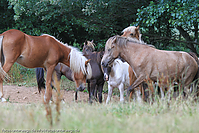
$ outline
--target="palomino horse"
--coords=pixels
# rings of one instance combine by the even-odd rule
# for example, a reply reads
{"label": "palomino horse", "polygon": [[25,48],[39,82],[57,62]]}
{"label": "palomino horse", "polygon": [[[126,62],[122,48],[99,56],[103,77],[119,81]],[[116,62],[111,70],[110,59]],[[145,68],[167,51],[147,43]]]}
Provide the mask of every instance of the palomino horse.
{"label": "palomino horse", "polygon": [[[135,81],[135,76],[133,71],[132,70],[132,69],[127,62],[123,62],[119,59],[115,59],[111,67],[103,67],[104,77],[104,81],[105,79],[108,83],[108,96],[106,102],[107,105],[110,100],[112,95],[112,91],[114,88],[118,88],[120,91],[120,102],[124,102],[124,97],[123,93],[124,93],[125,86],[129,87],[133,82],[131,81]],[[141,91],[138,91],[140,90],[136,91],[136,95],[138,99],[136,100],[140,101],[141,100],[139,92]]]}
{"label": "palomino horse", "polygon": [[127,99],[129,94],[132,90],[145,81],[146,78],[150,78],[150,80],[155,81],[162,75],[165,77],[165,81],[164,79],[161,84],[165,87],[169,84],[167,78],[172,84],[174,80],[175,81],[177,82],[182,81],[184,87],[189,87],[189,86],[194,79],[195,76],[198,70],[198,66],[196,61],[187,52],[171,51],[159,50],[146,45],[140,45],[138,41],[133,41],[124,37],[118,36],[113,36],[107,40],[105,47],[105,53],[102,60],[102,66],[107,66],[112,64],[113,62],[119,55],[130,64],[137,78],[135,82],[132,84],[131,88],[128,88]]}
{"label": "palomino horse", "polygon": [[77,86],[86,86],[86,77],[90,79],[92,72],[90,65],[85,57],[79,51],[72,47],[65,45],[56,39],[52,36],[48,35],[36,36],[31,36],[24,33],[18,30],[12,29],[5,32],[0,35],[0,51],[1,51],[0,55],[2,65],[0,65],[0,72],[1,76],[0,81],[0,98],[3,98],[3,78],[10,78],[7,74],[13,64],[16,62],[27,68],[32,68],[41,67],[47,69],[46,88],[44,96],[44,103],[48,103],[52,96],[52,90],[50,86],[51,81],[53,72],[56,65],[60,62],[70,67],[74,73],[75,81]]}
{"label": "palomino horse", "polygon": [[141,43],[141,36],[139,28],[139,26],[135,27],[136,26],[130,26],[126,28],[122,31],[123,35],[120,36],[126,37],[129,38],[127,37],[131,38],[134,38],[140,41]]}
{"label": "palomino horse", "polygon": [[90,59],[90,63],[92,70],[92,76],[91,78],[87,80],[88,85],[87,89],[88,87],[89,95],[89,102],[92,103],[92,99],[95,97],[97,97],[96,92],[97,94],[97,90],[98,92],[99,102],[102,103],[102,94],[104,82],[102,69],[101,68],[101,60],[103,56],[104,52],[103,51],[99,52],[92,52],[94,49],[93,42],[86,41],[84,44],[83,51],[84,54],[83,54],[86,58]]}
{"label": "palomino horse", "polygon": [[[136,78],[134,73],[132,69],[127,62],[123,62],[119,59],[116,59],[111,67],[104,67],[103,65],[104,79],[106,81],[108,81],[108,96],[106,101],[107,105],[110,100],[112,95],[112,92],[113,88],[119,88],[120,92],[120,102],[123,102],[124,100],[123,94],[125,86],[129,86],[134,82]],[[139,25],[138,27],[132,26],[130,26],[126,28],[122,31],[124,37],[128,37],[139,40],[141,39],[141,35],[139,31]],[[136,91],[137,97],[139,101],[139,97],[140,99],[138,92],[140,90]],[[134,93],[131,93],[130,97],[132,97],[132,94]],[[140,85],[140,89],[142,88]]]}

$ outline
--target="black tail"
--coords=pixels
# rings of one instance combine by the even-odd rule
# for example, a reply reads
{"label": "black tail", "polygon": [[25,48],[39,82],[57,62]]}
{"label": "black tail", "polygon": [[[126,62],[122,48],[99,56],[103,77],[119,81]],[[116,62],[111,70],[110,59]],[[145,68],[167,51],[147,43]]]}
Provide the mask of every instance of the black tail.
{"label": "black tail", "polygon": [[45,89],[45,85],[44,72],[43,68],[36,68],[36,76],[38,88],[39,94],[42,88]]}

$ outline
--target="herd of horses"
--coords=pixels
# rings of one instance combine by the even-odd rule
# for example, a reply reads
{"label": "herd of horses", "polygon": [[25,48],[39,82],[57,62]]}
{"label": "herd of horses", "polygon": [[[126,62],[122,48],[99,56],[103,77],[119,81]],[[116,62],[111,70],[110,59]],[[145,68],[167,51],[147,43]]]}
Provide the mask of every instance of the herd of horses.
{"label": "herd of horses", "polygon": [[[78,91],[83,91],[86,87],[87,82],[87,89],[89,93],[89,102],[92,103],[94,99],[102,103],[102,92],[105,81],[108,81],[108,96],[106,101],[107,105],[111,99],[113,88],[119,88],[120,92],[120,102],[124,102],[124,89],[127,88],[126,101],[133,97],[138,101],[147,101],[149,94],[153,94],[155,92],[153,84],[154,85],[158,86],[162,100],[167,92],[170,100],[172,90],[174,90],[174,84],[182,88],[182,92],[186,95],[191,92],[197,92],[196,85],[199,74],[198,70],[199,62],[197,57],[194,53],[190,53],[175,51],[158,50],[154,46],[144,43],[141,39],[139,27],[131,26],[124,29],[121,36],[117,35],[109,38],[106,43],[104,51],[96,52],[93,41],[85,41],[82,53],[76,48],[62,43],[54,37],[47,34],[39,36],[30,36],[18,30],[12,29],[0,34],[0,80],[0,97],[2,101],[6,101],[3,95],[3,81],[10,78],[7,73],[15,62],[16,62],[27,68],[36,68],[36,75],[39,93],[41,90],[44,94],[44,103],[49,103],[52,96],[52,91],[54,79],[53,78],[53,72],[56,72],[57,80],[59,81],[63,75],[70,80],[75,82],[76,86],[75,98],[76,100]],[[44,78],[44,71],[46,71],[46,82]]]}

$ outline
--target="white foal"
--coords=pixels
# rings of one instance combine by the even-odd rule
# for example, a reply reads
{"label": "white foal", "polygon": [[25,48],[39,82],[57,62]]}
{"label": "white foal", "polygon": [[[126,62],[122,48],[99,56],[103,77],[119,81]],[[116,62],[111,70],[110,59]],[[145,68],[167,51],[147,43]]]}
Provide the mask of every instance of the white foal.
{"label": "white foal", "polygon": [[[113,62],[112,67],[105,67],[105,68],[103,67],[104,74],[104,78],[108,83],[108,96],[106,102],[107,105],[111,99],[112,94],[112,90],[115,88],[118,88],[120,91],[120,102],[124,102],[124,89],[125,87],[129,87],[130,86],[129,71],[128,72],[129,64],[127,62],[123,62],[119,59],[117,59]],[[140,100],[141,99],[140,94],[141,93],[137,92],[136,93],[138,100]]]}

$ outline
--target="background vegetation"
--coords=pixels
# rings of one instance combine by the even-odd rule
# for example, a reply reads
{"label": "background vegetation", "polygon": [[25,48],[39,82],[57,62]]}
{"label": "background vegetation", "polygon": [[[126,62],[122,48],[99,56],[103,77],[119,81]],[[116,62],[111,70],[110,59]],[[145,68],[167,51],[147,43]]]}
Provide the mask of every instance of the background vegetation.
{"label": "background vegetation", "polygon": [[[178,0],[174,1],[164,0],[152,0],[154,1],[145,0],[70,0],[0,0],[0,33],[13,28],[18,29],[30,35],[40,35],[43,33],[49,34],[54,36],[63,42],[77,47],[81,50],[84,40],[94,40],[97,50],[103,50],[106,40],[113,35],[120,34],[123,29],[131,25],[140,26],[143,40],[148,43],[154,45],[159,49],[173,50],[192,51],[199,54],[198,44],[199,44],[198,36],[199,20],[199,5],[198,0]],[[62,104],[60,112],[61,112],[60,121],[57,123],[53,123],[53,127],[46,121],[44,105],[25,105],[15,106],[11,103],[1,105],[0,112],[1,112],[0,123],[0,130],[7,129],[51,129],[80,130],[80,132],[112,132],[116,133],[127,132],[180,132],[198,132],[199,110],[198,103],[191,100],[184,101],[180,100],[173,101],[169,104],[158,101],[153,104],[138,104],[134,103],[124,104],[118,104],[100,105],[95,103],[91,106],[87,104]],[[11,83],[15,83],[19,81],[21,85],[35,86],[35,70],[24,68],[15,63],[10,72],[11,78]],[[66,83],[69,90],[74,86]],[[23,80],[33,79],[30,83]],[[52,107],[52,113],[57,112]],[[55,114],[52,114],[54,120]]]}
{"label": "background vegetation", "polygon": [[[151,1],[147,0],[93,0],[30,0],[1,0],[0,9],[0,33],[13,28],[18,29],[30,35],[40,35],[44,33],[49,34],[54,36],[63,42],[78,47],[81,51],[84,40],[94,40],[97,50],[104,50],[104,46],[107,39],[112,36],[118,34],[120,35],[123,29],[131,25],[140,26],[143,41],[154,45],[159,49],[188,51],[192,51],[199,54],[199,44],[198,34],[199,22],[199,4],[197,0],[179,0],[175,1],[163,0],[160,1],[156,0]],[[26,74],[21,78],[26,79],[26,75],[34,73],[34,69],[24,69],[23,67],[19,69],[21,74]],[[14,78],[12,82],[18,81],[20,80]],[[14,70],[15,71],[14,75],[20,74]]]}
{"label": "background vegetation", "polygon": [[197,0],[179,0],[175,1],[163,0],[160,1],[156,0],[151,1],[147,0],[94,0],[30,0],[1,0],[0,11],[1,19],[0,33],[12,28],[18,29],[30,35],[40,35],[43,33],[51,34],[65,43],[72,45],[75,42],[80,49],[82,47],[82,43],[86,40],[94,40],[99,51],[102,50],[106,40],[111,36],[118,34],[120,34],[123,29],[131,25],[139,26],[141,27],[142,37],[145,42],[155,45],[157,48],[161,49],[191,51],[198,53],[198,46],[199,42],[198,38],[199,8],[199,4]]}

